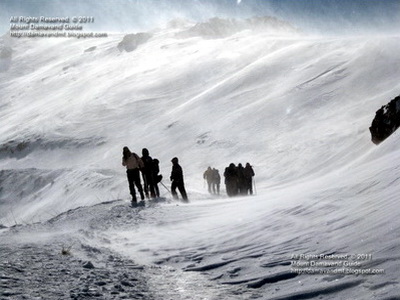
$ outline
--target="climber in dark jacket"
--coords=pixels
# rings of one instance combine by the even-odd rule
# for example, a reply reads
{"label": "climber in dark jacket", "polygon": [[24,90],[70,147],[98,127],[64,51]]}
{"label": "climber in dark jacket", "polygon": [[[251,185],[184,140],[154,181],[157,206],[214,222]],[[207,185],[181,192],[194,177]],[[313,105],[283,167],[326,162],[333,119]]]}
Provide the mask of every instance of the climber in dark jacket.
{"label": "climber in dark jacket", "polygon": [[213,186],[212,184],[213,192],[218,195],[219,195],[220,191],[220,186],[221,178],[219,172],[219,170],[214,168],[213,171]]}
{"label": "climber in dark jacket", "polygon": [[178,162],[178,158],[174,157],[171,161],[173,165],[172,168],[170,179],[172,181],[171,188],[171,192],[174,199],[178,199],[178,196],[176,190],[178,188],[184,201],[188,201],[188,199],[184,184],[183,172],[181,167]]}
{"label": "climber in dark jacket", "polygon": [[144,193],[145,191],[146,198],[149,198],[149,192],[151,198],[155,198],[156,196],[154,188],[153,167],[153,161],[149,153],[148,149],[144,148],[142,150],[142,156],[141,160],[142,160],[144,164],[144,168],[142,171],[142,175],[144,183]]}
{"label": "climber in dark jacket", "polygon": [[226,191],[228,196],[234,196],[238,194],[238,177],[237,170],[236,166],[232,163],[225,170],[224,175],[225,179]]}
{"label": "climber in dark jacket", "polygon": [[160,172],[159,165],[159,160],[157,159],[153,159],[153,168],[152,166],[153,177],[154,183],[153,181],[154,186],[154,190],[156,195],[156,197],[160,197],[160,193],[159,191],[158,184],[162,179],[162,175],[158,173]]}
{"label": "climber in dark jacket", "polygon": [[237,168],[238,184],[238,193],[242,195],[243,195],[247,194],[246,185],[245,177],[244,172],[244,168],[241,163],[239,163]]}
{"label": "climber in dark jacket", "polygon": [[[212,169],[210,168],[212,167],[208,167],[206,171],[203,174],[203,180],[204,178],[207,182],[208,186],[208,191],[211,195],[212,191],[212,187],[214,178],[213,176],[214,174]],[[215,191],[214,192],[215,194]]]}
{"label": "climber in dark jacket", "polygon": [[244,169],[245,186],[246,190],[246,194],[248,194],[248,192],[251,196],[253,193],[253,178],[255,175],[255,173],[252,167],[249,163],[246,163],[246,167]]}

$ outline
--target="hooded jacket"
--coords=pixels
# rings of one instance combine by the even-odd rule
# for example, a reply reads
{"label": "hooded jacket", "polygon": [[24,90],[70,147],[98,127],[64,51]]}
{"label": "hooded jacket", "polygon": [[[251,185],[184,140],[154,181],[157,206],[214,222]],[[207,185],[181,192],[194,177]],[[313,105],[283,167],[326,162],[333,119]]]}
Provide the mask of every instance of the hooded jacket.
{"label": "hooded jacket", "polygon": [[124,167],[125,165],[128,170],[133,169],[140,169],[144,168],[144,164],[143,162],[137,154],[133,153],[131,153],[133,154],[126,159],[123,158],[122,160],[122,164]]}

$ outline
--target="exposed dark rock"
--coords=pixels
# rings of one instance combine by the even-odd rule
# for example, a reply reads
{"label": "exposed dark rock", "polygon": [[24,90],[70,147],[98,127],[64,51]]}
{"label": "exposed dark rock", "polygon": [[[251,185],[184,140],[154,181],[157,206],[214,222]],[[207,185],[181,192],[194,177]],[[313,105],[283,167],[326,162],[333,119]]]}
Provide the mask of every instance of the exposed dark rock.
{"label": "exposed dark rock", "polygon": [[83,268],[92,269],[94,269],[95,268],[93,264],[89,261],[87,261],[83,266]]}
{"label": "exposed dark rock", "polygon": [[147,42],[152,36],[151,34],[147,33],[138,33],[136,34],[128,34],[124,36],[123,40],[119,43],[117,47],[121,52],[123,51],[130,52],[135,50],[138,46]]}
{"label": "exposed dark rock", "polygon": [[131,287],[135,286],[133,285],[127,281],[121,281],[121,285]]}
{"label": "exposed dark rock", "polygon": [[393,133],[400,125],[400,96],[398,96],[392,100],[387,104],[383,106],[377,111],[374,119],[372,122],[370,129],[372,142],[378,145]]}

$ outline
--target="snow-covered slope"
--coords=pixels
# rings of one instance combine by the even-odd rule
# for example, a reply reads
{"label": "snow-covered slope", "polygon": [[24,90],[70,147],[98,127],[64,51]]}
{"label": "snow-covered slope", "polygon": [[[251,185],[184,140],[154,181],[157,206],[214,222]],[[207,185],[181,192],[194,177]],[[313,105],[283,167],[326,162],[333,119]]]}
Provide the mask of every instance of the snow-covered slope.
{"label": "snow-covered slope", "polygon": [[[396,133],[378,147],[371,143],[368,129],[377,109],[400,93],[400,38],[372,36],[337,38],[303,36],[286,24],[274,34],[257,26],[238,30],[238,23],[214,21],[201,26],[178,21],[165,28],[134,36],[124,40],[134,44],[134,51],[126,51],[120,46],[125,36],[116,34],[103,39],[14,39],[3,37],[2,49],[7,49],[7,67],[0,69],[0,181],[0,224],[29,223],[47,220],[71,209],[88,205],[57,220],[63,228],[84,229],[91,232],[82,237],[98,247],[106,246],[145,263],[157,263],[195,271],[203,271],[220,286],[235,285],[239,298],[288,299],[305,299],[326,295],[324,299],[382,299],[396,296],[397,278],[399,214],[397,202],[400,152],[397,148],[399,137]],[[121,157],[125,144],[138,153],[145,147],[160,160],[164,183],[168,185],[171,157],[178,156],[184,170],[190,201],[188,205],[162,204],[137,212],[134,228],[125,210],[114,216],[110,207],[98,213],[92,205],[111,200],[122,199],[128,203],[129,194]],[[291,254],[364,253],[374,255],[369,264],[386,270],[385,275],[358,276],[298,275],[289,271]],[[230,162],[253,163],[256,173],[257,197],[210,199],[203,185],[202,173],[209,165],[223,171]],[[224,34],[210,38],[209,31],[212,26],[224,26],[213,30]],[[201,299],[197,291],[189,291],[193,299]],[[93,221],[87,230],[88,219]],[[207,29],[202,37],[202,27]]]}

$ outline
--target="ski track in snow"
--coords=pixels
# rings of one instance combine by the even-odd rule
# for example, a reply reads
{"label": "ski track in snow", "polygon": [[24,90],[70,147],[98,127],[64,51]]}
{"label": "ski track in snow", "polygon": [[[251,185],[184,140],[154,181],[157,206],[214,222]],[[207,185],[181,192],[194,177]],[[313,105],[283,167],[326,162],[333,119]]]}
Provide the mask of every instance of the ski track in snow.
{"label": "ski track in snow", "polygon": [[[399,94],[400,37],[306,37],[294,32],[276,36],[266,32],[228,28],[212,31],[222,35],[209,37],[212,22],[191,32],[186,25],[151,31],[144,40],[132,35],[118,47],[124,36],[116,34],[106,39],[75,40],[69,39],[2,39],[10,53],[0,69],[0,108],[0,223],[8,227],[1,230],[2,265],[2,298],[23,299],[25,282],[20,277],[42,270],[36,261],[17,257],[25,253],[50,260],[49,269],[66,268],[66,259],[75,270],[76,277],[67,277],[63,287],[71,296],[87,293],[106,299],[125,296],[155,299],[399,299],[399,206],[398,202],[400,171],[399,134],[395,133],[378,147],[371,143],[368,129],[377,109]],[[126,144],[138,154],[146,146],[159,161],[165,184],[169,186],[170,159],[177,155],[184,170],[190,203],[172,202],[164,188],[159,186],[166,200],[147,202],[145,207],[131,208],[125,172],[121,165],[121,150]],[[291,271],[292,254],[354,254],[372,254],[372,260],[363,262],[363,268],[385,269],[384,275],[318,275],[298,274]],[[210,197],[203,186],[202,174],[209,165],[222,171],[231,162],[244,164],[248,161],[255,166],[257,195],[250,197]],[[124,271],[135,275],[136,288],[127,284],[122,292],[116,285]],[[104,267],[94,270],[91,279],[80,269],[83,261],[88,258]],[[64,258],[58,252],[63,244],[72,244],[73,258]],[[102,291],[97,283],[105,273],[110,277]],[[129,270],[133,260],[141,272]],[[88,290],[71,287],[87,283]],[[110,255],[122,262],[118,267]],[[29,288],[40,294],[32,283]]]}

